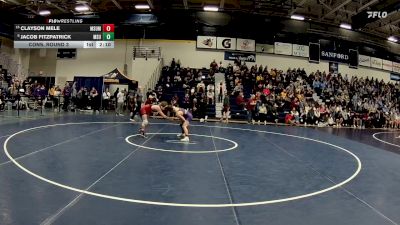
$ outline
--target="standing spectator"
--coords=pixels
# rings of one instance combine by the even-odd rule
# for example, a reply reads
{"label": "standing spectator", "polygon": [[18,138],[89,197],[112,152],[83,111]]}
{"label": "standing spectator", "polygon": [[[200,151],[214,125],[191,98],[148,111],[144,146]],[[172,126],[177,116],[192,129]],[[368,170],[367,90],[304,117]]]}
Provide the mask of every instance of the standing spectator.
{"label": "standing spectator", "polygon": [[92,105],[91,106],[94,113],[99,112],[100,105],[99,104],[100,101],[98,92],[97,91],[94,86],[93,88],[92,86],[92,89],[90,93],[91,101]]}
{"label": "standing spectator", "polygon": [[71,95],[72,103],[74,107],[77,105],[77,91],[76,82],[73,82],[73,84],[71,90]]}
{"label": "standing spectator", "polygon": [[175,69],[176,65],[175,58],[172,58],[171,64],[171,68],[174,69]]}
{"label": "standing spectator", "polygon": [[261,121],[262,123],[263,121],[264,125],[266,125],[267,113],[267,109],[265,105],[266,104],[261,104],[259,108],[258,124],[260,124]]}
{"label": "standing spectator", "polygon": [[223,98],[223,94],[225,93],[225,87],[222,81],[218,84],[217,88],[218,94],[218,102],[222,102]]}
{"label": "standing spectator", "polygon": [[81,110],[83,109],[82,106],[83,98],[83,94],[84,88],[82,87],[81,86],[77,94],[77,108]]}
{"label": "standing spectator", "polygon": [[128,108],[130,112],[130,119],[131,121],[135,121],[134,119],[136,107],[135,102],[136,104],[136,99],[135,95],[130,94],[128,97]]}
{"label": "standing spectator", "polygon": [[63,105],[63,109],[64,111],[68,111],[68,107],[70,102],[71,92],[70,84],[67,81],[66,83],[63,90],[64,101]]}
{"label": "standing spectator", "polygon": [[226,119],[226,123],[228,123],[228,121],[230,110],[230,103],[229,96],[226,92],[225,95],[225,96],[223,100],[223,106],[222,111],[221,122],[223,122],[223,118],[225,117]]}
{"label": "standing spectator", "polygon": [[1,90],[0,91],[0,111],[4,111],[5,109],[5,98]]}
{"label": "standing spectator", "polygon": [[207,93],[207,101],[208,99],[207,103],[210,105],[214,104],[214,93],[212,89],[209,89]]}
{"label": "standing spectator", "polygon": [[62,92],[59,86],[57,86],[55,87],[54,98],[54,104],[55,104],[58,109],[60,105],[60,96]]}
{"label": "standing spectator", "polygon": [[152,88],[149,88],[146,94],[146,96],[147,100],[150,96],[153,96],[154,98],[154,94],[152,90],[150,89]]}
{"label": "standing spectator", "polygon": [[247,103],[248,123],[253,123],[254,125],[255,120],[254,120],[256,113],[256,108],[257,102],[255,96],[256,95],[251,95],[251,96]]}
{"label": "standing spectator", "polygon": [[142,106],[143,97],[142,88],[139,86],[137,90],[136,97],[136,109],[134,115],[135,113],[134,118],[137,116],[138,113],[140,116],[140,110]]}
{"label": "standing spectator", "polygon": [[86,87],[83,88],[82,97],[82,109],[85,110],[86,110],[89,102],[89,93]]}
{"label": "standing spectator", "polygon": [[242,111],[246,105],[246,101],[245,101],[243,92],[240,92],[236,99],[236,104],[239,106]]}
{"label": "standing spectator", "polygon": [[124,93],[120,90],[119,91],[117,95],[117,104],[116,115],[119,116],[123,116],[122,111],[123,113],[123,107],[125,99]]}
{"label": "standing spectator", "polygon": [[200,97],[198,103],[198,117],[200,120],[200,121],[202,120],[206,122],[207,122],[207,117],[206,113],[207,107],[205,100],[203,97]]}
{"label": "standing spectator", "polygon": [[117,102],[117,96],[120,91],[119,92],[119,88],[117,88],[113,95],[114,96],[115,104],[115,109],[117,109],[117,104],[118,100]]}
{"label": "standing spectator", "polygon": [[106,88],[103,93],[102,96],[102,105],[103,111],[107,112],[107,111],[109,108],[109,103],[111,95],[108,88]]}
{"label": "standing spectator", "polygon": [[213,71],[217,71],[218,69],[218,64],[217,64],[215,59],[211,62],[210,67]]}
{"label": "standing spectator", "polygon": [[53,107],[56,107],[57,106],[56,102],[55,93],[55,87],[53,84],[49,90],[49,98],[53,105]]}

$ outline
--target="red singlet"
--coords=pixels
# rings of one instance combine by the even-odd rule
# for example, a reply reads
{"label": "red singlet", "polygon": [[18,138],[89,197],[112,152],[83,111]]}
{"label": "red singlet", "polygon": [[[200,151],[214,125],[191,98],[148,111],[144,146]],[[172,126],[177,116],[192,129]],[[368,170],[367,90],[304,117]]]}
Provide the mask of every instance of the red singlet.
{"label": "red singlet", "polygon": [[150,116],[152,112],[152,108],[151,110],[152,105],[144,105],[140,110],[140,114],[141,116],[147,114],[145,115],[149,115]]}

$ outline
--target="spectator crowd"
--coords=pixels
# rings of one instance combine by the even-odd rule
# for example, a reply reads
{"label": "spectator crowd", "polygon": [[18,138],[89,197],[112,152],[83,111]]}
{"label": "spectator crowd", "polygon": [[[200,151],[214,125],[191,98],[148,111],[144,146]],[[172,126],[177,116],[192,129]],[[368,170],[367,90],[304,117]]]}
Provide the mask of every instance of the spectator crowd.
{"label": "spectator crowd", "polygon": [[235,62],[234,66],[229,64],[225,72],[236,104],[248,113],[248,122],[257,123],[266,121],[271,122],[276,122],[280,121],[289,124],[311,124],[321,126],[345,126],[375,128],[399,128],[400,123],[399,104],[399,83],[386,83],[382,80],[366,77],[365,78],[317,71],[308,74],[302,69],[289,69],[285,71],[255,65],[250,68],[244,63]]}
{"label": "spectator crowd", "polygon": [[[154,90],[149,89],[145,95],[140,89],[130,92],[118,89],[112,94],[107,88],[101,93],[93,87],[83,87],[77,88],[76,84],[67,82],[63,88],[56,86],[47,87],[43,84],[28,79],[20,80],[16,76],[0,77],[0,110],[4,110],[6,102],[11,99],[20,102],[20,109],[29,108],[28,104],[20,96],[28,97],[34,100],[34,107],[49,102],[55,105],[60,105],[60,97],[63,97],[63,110],[69,110],[75,108],[84,110],[89,108],[94,111],[116,109],[116,115],[122,115],[124,110],[128,109],[132,118],[138,111],[142,103],[152,104],[158,101],[168,101],[172,104],[192,111],[193,115],[202,120],[206,120],[211,111],[215,111],[215,103],[222,103],[222,114],[227,115],[231,108],[235,108],[244,113],[249,123],[276,123],[281,122],[293,125],[308,125],[346,127],[385,128],[400,128],[399,96],[400,92],[399,82],[385,82],[372,77],[360,77],[317,71],[308,74],[304,69],[296,68],[290,68],[285,71],[260,65],[247,66],[245,63],[236,61],[224,67],[220,61],[219,65],[214,59],[208,69],[198,69],[183,67],[180,62],[173,59],[170,65],[163,68],[160,79]],[[218,71],[225,74],[225,81],[215,84],[215,75]]]}

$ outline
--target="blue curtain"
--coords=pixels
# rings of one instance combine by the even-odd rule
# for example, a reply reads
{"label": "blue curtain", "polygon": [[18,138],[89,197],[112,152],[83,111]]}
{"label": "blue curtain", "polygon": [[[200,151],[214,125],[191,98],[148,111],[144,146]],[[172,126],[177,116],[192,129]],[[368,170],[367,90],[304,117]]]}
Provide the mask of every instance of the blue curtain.
{"label": "blue curtain", "polygon": [[[81,87],[86,87],[89,92],[91,91],[92,87],[94,87],[97,91],[99,95],[97,96],[102,96],[103,88],[103,77],[80,77],[75,76],[74,78],[74,82],[76,82],[76,87],[77,91],[79,91]],[[97,104],[101,105],[101,97],[98,97],[97,100],[98,101]]]}
{"label": "blue curtain", "polygon": [[76,81],[77,92],[82,87],[86,87],[89,91],[93,88],[91,87],[95,87],[98,92],[101,93],[102,93],[103,85],[103,78],[101,77],[76,77],[75,75],[74,80],[75,83]]}

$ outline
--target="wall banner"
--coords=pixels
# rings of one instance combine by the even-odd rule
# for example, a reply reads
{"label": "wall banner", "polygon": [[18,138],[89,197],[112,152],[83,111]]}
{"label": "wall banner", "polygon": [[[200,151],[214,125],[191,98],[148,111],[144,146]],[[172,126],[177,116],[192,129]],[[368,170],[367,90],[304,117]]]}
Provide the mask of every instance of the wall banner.
{"label": "wall banner", "polygon": [[309,46],[303,45],[301,45],[293,44],[293,56],[306,57],[308,58],[309,56]]}
{"label": "wall banner", "polygon": [[373,57],[371,57],[371,67],[375,68],[382,69],[382,59]]}
{"label": "wall banner", "polygon": [[255,40],[247,39],[243,39],[237,38],[236,41],[237,41],[236,50],[243,51],[255,51]]}
{"label": "wall banner", "polygon": [[338,74],[338,65],[339,67],[338,63],[334,62],[329,62],[329,72],[334,74]]}
{"label": "wall banner", "polygon": [[236,50],[236,38],[222,37],[217,37],[217,49],[230,50]]}
{"label": "wall banner", "polygon": [[274,52],[274,45],[265,44],[261,44],[257,43],[256,46],[256,52],[261,53],[268,53],[273,54]]}
{"label": "wall banner", "polygon": [[275,48],[274,51],[275,54],[288,55],[292,55],[293,49],[293,48],[292,44],[288,43],[275,42],[274,45]]}
{"label": "wall banner", "polygon": [[224,55],[224,59],[226,60],[230,60],[232,61],[236,60],[248,62],[256,62],[256,54],[254,53],[250,53],[236,52],[232,52],[226,51]]}
{"label": "wall banner", "polygon": [[359,55],[359,65],[369,67],[371,67],[371,57],[369,56],[363,55]]}
{"label": "wall banner", "polygon": [[400,73],[400,63],[394,62],[392,64],[393,68],[393,72]]}
{"label": "wall banner", "polygon": [[393,71],[393,65],[392,61],[384,60],[382,60],[382,66],[383,70],[392,71]]}
{"label": "wall banner", "polygon": [[214,49],[216,49],[217,44],[216,41],[216,37],[210,36],[197,36],[197,48]]}

